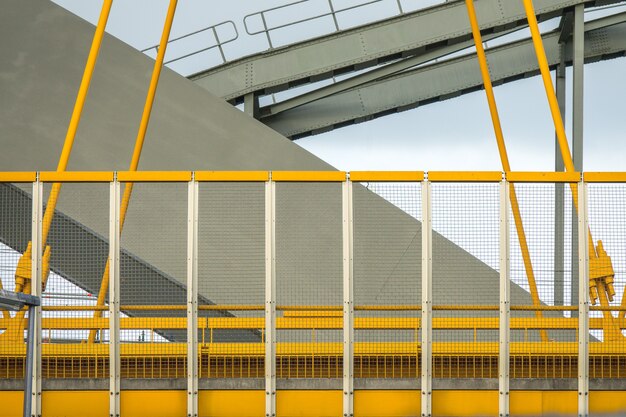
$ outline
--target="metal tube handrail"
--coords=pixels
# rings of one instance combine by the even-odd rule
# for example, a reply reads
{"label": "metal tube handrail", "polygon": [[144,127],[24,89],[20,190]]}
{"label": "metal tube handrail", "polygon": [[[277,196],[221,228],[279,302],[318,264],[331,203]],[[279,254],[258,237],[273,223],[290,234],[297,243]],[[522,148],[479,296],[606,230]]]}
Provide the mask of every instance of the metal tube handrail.
{"label": "metal tube handrail", "polygon": [[[271,50],[274,47],[272,41],[270,33],[272,31],[288,27],[309,21],[331,16],[333,20],[336,32],[340,30],[337,19],[337,15],[341,13],[384,1],[385,0],[371,0],[344,8],[336,9],[333,0],[328,0],[329,11],[317,15],[270,27],[268,27],[266,19],[266,13],[286,8],[303,3],[309,2],[311,0],[300,0],[283,5],[270,8],[257,12],[246,15],[243,20],[245,30],[248,35],[252,36],[265,33]],[[264,28],[256,31],[250,31],[248,24],[249,18],[260,16]],[[400,0],[396,0],[400,14],[404,13]]]}
{"label": "metal tube handrail", "polygon": [[[184,59],[215,48],[218,48],[223,62],[227,62],[225,56],[223,49],[223,45],[233,42],[239,38],[239,32],[235,23],[231,20],[227,20],[217,24],[205,27],[178,37],[171,39],[168,43],[168,45],[173,43],[207,31],[211,31],[215,40],[216,44],[189,53],[166,61],[163,64],[168,64],[174,62],[179,61]],[[216,28],[229,24],[232,28],[235,35],[225,40],[221,40]],[[158,51],[160,45],[157,44],[141,50],[144,53],[153,50]]]}

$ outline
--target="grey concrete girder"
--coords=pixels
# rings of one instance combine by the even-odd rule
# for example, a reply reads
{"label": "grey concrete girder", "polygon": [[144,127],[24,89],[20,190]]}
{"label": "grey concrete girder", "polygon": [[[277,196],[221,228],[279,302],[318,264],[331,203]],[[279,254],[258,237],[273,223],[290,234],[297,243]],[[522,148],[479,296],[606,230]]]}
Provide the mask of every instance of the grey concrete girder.
{"label": "grey concrete girder", "polygon": [[[246,94],[253,92],[265,94],[324,79],[340,74],[362,69],[403,57],[419,54],[436,46],[448,45],[466,40],[472,35],[464,1],[456,0],[385,20],[242,58],[190,76],[191,80],[214,94],[236,103],[241,102]],[[497,0],[476,0],[475,5],[482,31],[486,33],[497,32],[526,25],[526,15],[521,1]],[[596,5],[617,2],[617,0],[589,1],[583,0],[534,0],[534,7],[539,20],[544,20],[561,15],[565,9],[583,3],[588,7]]]}
{"label": "grey concrete girder", "polygon": [[[291,139],[295,139],[316,134],[427,104],[444,100],[481,89],[482,83],[475,54],[468,54],[460,57],[410,70],[326,98],[262,119],[265,124]],[[496,85],[532,76],[538,73],[537,61],[531,39],[524,39],[487,50],[492,80]],[[587,23],[585,29],[585,63],[622,56],[626,53],[626,14],[622,13]],[[542,35],[549,63],[554,68],[560,61],[559,29]],[[570,47],[564,60],[570,65],[572,60]]]}

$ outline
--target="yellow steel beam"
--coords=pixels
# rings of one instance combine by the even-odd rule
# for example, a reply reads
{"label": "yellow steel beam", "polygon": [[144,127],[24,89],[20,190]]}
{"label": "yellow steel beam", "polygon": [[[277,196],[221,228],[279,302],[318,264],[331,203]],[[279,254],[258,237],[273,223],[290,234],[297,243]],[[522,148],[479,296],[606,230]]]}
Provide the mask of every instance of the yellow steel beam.
{"label": "yellow steel beam", "polygon": [[109,182],[113,181],[113,172],[89,172],[67,171],[61,172],[40,172],[39,177],[40,181],[45,182],[65,183],[74,182],[87,182],[92,183],[105,182]]}
{"label": "yellow steel beam", "polygon": [[[177,0],[170,0],[158,51],[157,57],[155,62],[140,124],[130,165],[129,171],[137,171],[140,158],[149,122],[159,80],[164,61],[165,55],[177,5]],[[125,186],[120,209],[120,234],[122,232],[130,199],[132,194],[133,182],[128,182]],[[104,303],[109,283],[110,260],[107,259],[101,282],[97,300],[97,305],[102,306]],[[88,337],[88,342],[92,343],[95,341],[96,331],[91,331]],[[102,313],[96,310],[93,317],[101,317]]]}
{"label": "yellow steel beam", "polygon": [[0,183],[23,183],[32,182],[36,181],[37,172],[0,172]]}
{"label": "yellow steel beam", "polygon": [[[480,30],[475,12],[473,0],[466,0],[467,7],[482,78],[486,94],[501,161],[504,171],[507,172],[511,171],[503,133],[499,116],[485,52],[482,41]],[[509,193],[511,208],[521,250],[532,302],[535,307],[541,305],[525,231],[524,229],[515,188],[511,183]],[[542,341],[547,341],[548,337],[547,332],[543,330],[540,333]],[[543,317],[541,311],[536,311],[535,314],[537,318]]]}
{"label": "yellow steel beam", "polygon": [[492,171],[428,171],[428,180],[432,182],[500,182],[503,178],[502,172]]}
{"label": "yellow steel beam", "polygon": [[424,171],[388,171],[390,172],[382,171],[350,171],[350,180],[354,182],[420,182],[424,180]]}
{"label": "yellow steel beam", "polygon": [[507,172],[506,177],[507,181],[514,183],[524,182],[531,183],[576,183],[582,180],[581,173],[577,172]]}
{"label": "yellow steel beam", "polygon": [[128,182],[132,183],[137,182],[190,182],[193,174],[189,171],[132,171],[119,171],[117,174],[118,181],[123,182]]}
{"label": "yellow steel beam", "polygon": [[201,182],[264,182],[269,180],[269,171],[195,171],[195,180]]}
{"label": "yellow steel beam", "polygon": [[583,176],[585,182],[592,183],[626,183],[626,172],[585,172]]}
{"label": "yellow steel beam", "polygon": [[272,180],[279,182],[346,182],[346,172],[338,171],[272,171]]}

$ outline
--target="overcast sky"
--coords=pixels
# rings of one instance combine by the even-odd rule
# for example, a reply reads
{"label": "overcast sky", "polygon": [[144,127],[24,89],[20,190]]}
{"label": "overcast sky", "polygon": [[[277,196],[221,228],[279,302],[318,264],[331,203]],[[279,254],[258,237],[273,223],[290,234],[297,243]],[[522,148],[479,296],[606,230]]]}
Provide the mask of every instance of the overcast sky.
{"label": "overcast sky", "polygon": [[[501,168],[484,93],[480,91],[453,99],[297,141],[301,145],[338,168],[346,170],[369,169],[392,170],[497,170]],[[626,128],[624,98],[626,94],[626,58],[585,65],[585,170],[626,170]],[[540,77],[534,77],[498,87],[495,91],[512,167],[516,170],[554,170],[554,131]],[[227,60],[266,49],[268,45],[263,35],[250,36],[245,33],[243,18],[248,14],[290,2],[284,0],[228,1],[180,0],[172,32],[172,38],[231,19],[238,28],[239,38],[224,47]],[[139,50],[158,43],[168,4],[168,0],[116,0],[107,27],[108,32]],[[383,0],[378,3],[341,15],[339,25],[344,27],[392,15],[398,12],[397,0]],[[332,31],[332,19],[319,19],[313,22],[289,28],[274,34],[276,46]],[[97,22],[102,0],[53,0],[92,23]],[[274,15],[272,24],[284,23],[323,11],[327,2],[319,0],[311,0],[307,4]],[[190,73],[218,63],[219,56],[214,50],[171,67],[182,73]],[[170,58],[198,49],[213,42],[208,35],[200,35],[167,50]],[[435,0],[400,0],[404,12],[443,2]],[[347,7],[367,0],[335,0],[337,7]],[[223,25],[220,33],[224,40],[233,36],[229,26]],[[568,112],[566,124],[571,125],[571,116]],[[252,19],[250,23],[252,31],[256,22]],[[567,71],[571,83],[571,70]]]}

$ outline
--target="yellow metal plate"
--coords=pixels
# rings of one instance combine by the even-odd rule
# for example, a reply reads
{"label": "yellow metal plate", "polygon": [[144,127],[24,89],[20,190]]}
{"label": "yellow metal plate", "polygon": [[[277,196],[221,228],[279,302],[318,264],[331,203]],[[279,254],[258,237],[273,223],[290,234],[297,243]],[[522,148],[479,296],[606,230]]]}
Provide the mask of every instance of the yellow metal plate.
{"label": "yellow metal plate", "polygon": [[354,182],[420,182],[424,180],[424,171],[352,171],[350,174],[350,180]]}
{"label": "yellow metal plate", "polygon": [[65,172],[40,172],[39,177],[41,182],[109,182],[113,181],[113,172],[88,172],[69,171]]}
{"label": "yellow metal plate", "polygon": [[203,182],[264,182],[269,180],[269,171],[196,171],[194,177],[196,181]]}
{"label": "yellow metal plate", "polygon": [[279,182],[346,182],[346,173],[341,171],[272,171],[272,180]]}
{"label": "yellow metal plate", "polygon": [[585,172],[583,175],[584,181],[593,183],[598,182],[602,183],[603,182],[609,183],[610,182],[626,182],[626,172]]}
{"label": "yellow metal plate", "polygon": [[540,183],[544,182],[553,183],[575,183],[581,181],[581,172],[506,172],[506,179],[510,182],[533,182]]}
{"label": "yellow metal plate", "polygon": [[191,171],[121,171],[117,173],[117,181],[124,182],[187,182],[191,181]]}
{"label": "yellow metal plate", "polygon": [[15,183],[28,182],[32,182],[36,181],[36,172],[0,172],[0,182],[5,183]]}
{"label": "yellow metal plate", "polygon": [[476,171],[472,172],[462,171],[454,172],[456,171],[428,171],[428,180],[432,182],[500,182],[503,177],[502,172],[490,171]]}

